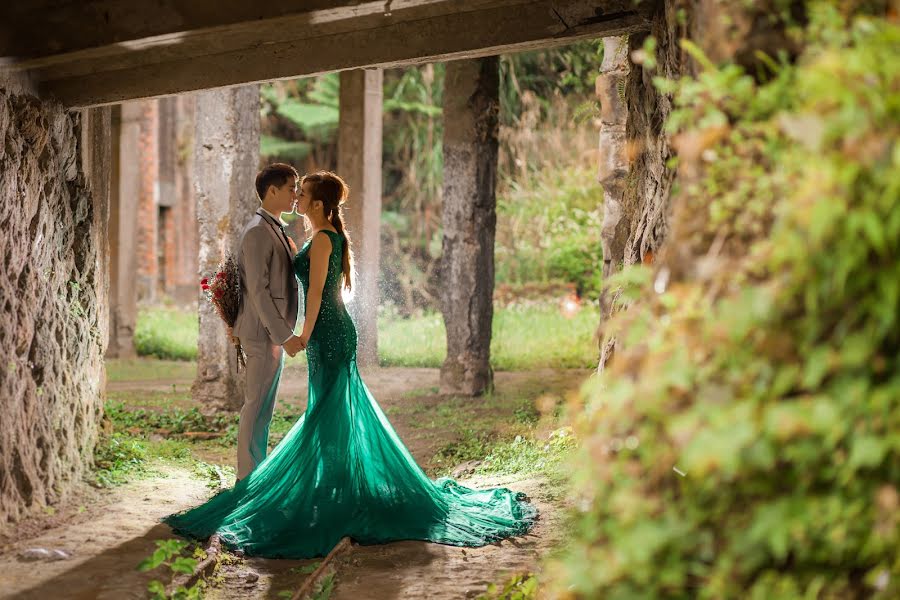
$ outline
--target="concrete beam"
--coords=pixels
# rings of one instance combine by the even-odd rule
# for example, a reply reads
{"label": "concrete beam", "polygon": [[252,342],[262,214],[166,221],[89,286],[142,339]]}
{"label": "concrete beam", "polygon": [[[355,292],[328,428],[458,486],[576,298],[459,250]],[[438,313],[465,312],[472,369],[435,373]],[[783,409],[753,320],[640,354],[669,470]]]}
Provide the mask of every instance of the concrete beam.
{"label": "concrete beam", "polygon": [[287,16],[301,11],[342,10],[351,15],[356,6],[364,4],[364,0],[268,0],[264,2],[248,2],[244,0],[143,0],[124,2],[117,0],[31,0],[27,2],[9,2],[0,9],[0,23],[16,24],[0,37],[0,57],[35,58],[67,53],[177,32],[232,25],[243,22],[254,22]]}
{"label": "concrete beam", "polygon": [[353,298],[348,307],[354,318],[359,336],[357,357],[359,364],[365,366],[378,364],[377,340],[378,278],[380,263],[380,226],[382,199],[382,136],[383,70],[347,70],[340,75],[340,115],[338,149],[338,172],[350,186],[350,197],[344,208],[344,213],[353,248],[356,276],[353,287]]}
{"label": "concrete beam", "polygon": [[197,90],[324,73],[362,67],[394,67],[420,63],[478,57],[570,43],[578,39],[624,34],[648,28],[642,5],[623,0],[402,0],[386,2],[338,3],[338,7],[285,14],[281,16],[212,27],[177,31],[68,52],[12,61],[6,69],[27,70],[38,83],[43,94],[55,96],[68,106],[96,105]]}

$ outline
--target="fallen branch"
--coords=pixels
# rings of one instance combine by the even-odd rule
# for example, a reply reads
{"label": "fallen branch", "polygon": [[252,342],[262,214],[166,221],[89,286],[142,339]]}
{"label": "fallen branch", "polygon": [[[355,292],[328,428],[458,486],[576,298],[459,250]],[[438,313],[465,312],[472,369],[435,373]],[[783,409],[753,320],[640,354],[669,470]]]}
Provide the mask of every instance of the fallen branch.
{"label": "fallen branch", "polygon": [[204,440],[217,439],[223,436],[225,434],[222,432],[198,431],[187,431],[180,434],[180,437],[193,440]]}
{"label": "fallen branch", "polygon": [[167,591],[167,596],[172,596],[176,590],[181,586],[189,588],[195,584],[202,577],[210,574],[215,568],[221,549],[221,539],[218,534],[214,534],[210,539],[209,543],[206,549],[206,558],[197,564],[193,572],[184,579],[177,577],[171,582]]}
{"label": "fallen branch", "polygon": [[297,592],[292,596],[291,600],[302,600],[311,591],[313,586],[324,573],[332,560],[338,555],[351,548],[351,541],[349,537],[343,537],[340,541],[329,553],[322,561],[318,567],[306,580]]}

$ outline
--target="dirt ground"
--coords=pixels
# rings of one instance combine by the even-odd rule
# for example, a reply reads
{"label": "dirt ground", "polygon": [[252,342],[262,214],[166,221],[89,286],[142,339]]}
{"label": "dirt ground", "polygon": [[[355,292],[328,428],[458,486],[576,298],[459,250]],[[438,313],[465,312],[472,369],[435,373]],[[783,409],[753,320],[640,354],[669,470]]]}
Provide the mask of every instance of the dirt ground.
{"label": "dirt ground", "polygon": [[[147,583],[160,575],[137,572],[136,565],[154,551],[154,541],[173,537],[168,527],[158,522],[164,516],[199,503],[213,493],[206,480],[186,469],[167,465],[151,476],[112,489],[100,490],[85,488],[51,514],[29,519],[0,539],[0,598],[101,600],[145,598]],[[537,479],[483,476],[459,480],[470,487],[508,487],[526,492],[541,512],[541,519],[529,535],[476,549],[451,547],[419,542],[402,542],[370,547],[356,546],[338,562],[332,599],[467,598],[483,593],[490,582],[501,582],[509,575],[537,568],[538,558],[560,538],[561,508],[546,491],[547,483]],[[430,418],[429,406],[453,409],[452,402],[466,402],[470,414],[482,412],[499,422],[509,418],[509,404],[480,399],[448,399],[437,395],[438,371],[433,369],[388,368],[364,370],[363,377],[416,459],[425,467],[452,433],[445,420]],[[208,599],[279,598],[279,593],[299,588],[306,576],[298,568],[313,562],[248,558],[221,568],[219,582],[206,593]],[[582,371],[537,370],[529,372],[497,373],[496,389],[508,398],[520,394],[533,399],[547,394],[561,398],[577,389],[588,373]],[[306,370],[296,367],[287,369],[279,396],[280,410],[300,411],[305,404]],[[191,384],[190,378],[115,381],[109,384],[108,391],[176,391]],[[22,553],[32,548],[59,549],[69,556],[60,560],[23,561]],[[198,452],[204,461],[231,464],[233,450],[211,446]]]}

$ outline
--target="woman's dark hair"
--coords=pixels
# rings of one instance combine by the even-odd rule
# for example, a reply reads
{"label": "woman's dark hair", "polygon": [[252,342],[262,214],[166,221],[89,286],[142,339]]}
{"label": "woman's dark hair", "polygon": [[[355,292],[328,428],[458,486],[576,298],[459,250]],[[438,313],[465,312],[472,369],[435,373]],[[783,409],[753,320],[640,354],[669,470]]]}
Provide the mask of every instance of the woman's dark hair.
{"label": "woman's dark hair", "polygon": [[344,287],[352,290],[352,255],[350,238],[344,227],[341,207],[347,199],[350,189],[341,177],[331,171],[319,171],[304,176],[301,181],[301,185],[309,183],[311,199],[323,202],[325,215],[343,239],[342,270]]}
{"label": "woman's dark hair", "polygon": [[289,180],[299,178],[298,172],[290,165],[283,163],[274,163],[265,167],[256,175],[255,186],[260,202],[264,200],[267,191],[270,186],[281,187],[286,184]]}

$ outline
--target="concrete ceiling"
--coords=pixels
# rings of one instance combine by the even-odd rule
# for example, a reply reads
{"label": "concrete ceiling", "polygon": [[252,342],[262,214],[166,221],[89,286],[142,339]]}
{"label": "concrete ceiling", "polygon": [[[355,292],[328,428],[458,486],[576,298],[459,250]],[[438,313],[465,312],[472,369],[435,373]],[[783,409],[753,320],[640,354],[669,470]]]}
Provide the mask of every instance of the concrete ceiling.
{"label": "concrete ceiling", "polygon": [[374,2],[347,0],[191,0],[37,0],[33,2],[7,2],[0,13],[0,70],[27,73],[36,83],[42,95],[54,96],[70,107],[90,106],[197,90],[364,67],[387,67],[479,56],[564,44],[580,39],[623,34],[647,29],[646,13],[655,2],[627,0],[394,0]]}

